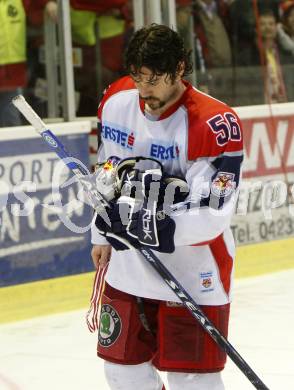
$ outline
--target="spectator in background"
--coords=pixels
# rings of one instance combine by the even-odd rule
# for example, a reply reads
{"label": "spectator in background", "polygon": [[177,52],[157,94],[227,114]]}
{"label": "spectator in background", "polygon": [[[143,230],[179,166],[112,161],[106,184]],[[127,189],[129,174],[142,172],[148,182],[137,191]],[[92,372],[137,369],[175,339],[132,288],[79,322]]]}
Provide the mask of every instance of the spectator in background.
{"label": "spectator in background", "polygon": [[[123,54],[125,43],[125,38],[129,25],[129,17],[128,0],[110,0],[106,2],[94,0],[71,0],[72,11],[71,16],[73,40],[73,47],[81,50],[81,66],[75,66],[75,84],[77,89],[80,93],[80,102],[77,113],[78,116],[84,116],[91,115],[96,110],[97,104],[97,86],[99,87],[101,93],[113,80],[122,75],[123,69]],[[80,24],[83,11],[87,13],[87,22]],[[100,53],[100,58],[97,58],[97,45]],[[98,29],[96,32],[96,20],[98,25]],[[84,38],[92,36],[91,40]],[[97,43],[97,34],[100,40]],[[102,85],[97,85],[99,82],[99,78]]]}
{"label": "spectator in background", "polygon": [[191,30],[190,32],[191,25],[190,21],[192,14],[192,0],[176,0],[176,11],[177,25],[177,29],[179,33],[184,40],[186,46],[190,51],[192,42],[191,41]]}
{"label": "spectator in background", "polygon": [[10,103],[12,98],[17,95],[26,84],[27,80],[26,65],[26,20],[27,2],[18,1],[13,4],[1,1],[0,4],[0,20],[1,24],[0,45],[0,127],[18,125],[22,124],[20,115]]}
{"label": "spectator in background", "polygon": [[[127,6],[128,0],[110,0],[106,2],[95,0],[70,0],[71,10],[71,22],[75,86],[77,99],[77,106],[76,115],[81,116],[90,116],[97,108],[97,86],[100,92],[122,73],[123,63],[122,55],[125,43],[125,34],[128,27],[128,10]],[[40,9],[32,7],[29,18],[29,23],[30,79],[27,98],[40,116],[47,117],[47,84],[44,64],[41,60],[40,50],[43,44],[43,30],[44,16]],[[46,11],[53,21],[57,22],[57,1],[50,1],[47,6]]]}
{"label": "spectator in background", "polygon": [[280,44],[286,52],[290,52],[294,57],[294,0],[287,0],[280,4],[281,18],[281,23],[278,24],[278,39]]}
{"label": "spectator in background", "polygon": [[15,0],[14,2],[0,1],[0,22],[2,27],[0,37],[0,126],[15,126],[23,124],[19,113],[11,103],[11,99],[23,91],[27,84],[28,77],[27,72],[26,34],[26,23],[30,8],[32,4],[36,7],[41,7],[42,10],[46,9],[50,9],[50,1],[46,0]]}
{"label": "spectator in background", "polygon": [[220,1],[210,0],[196,0],[195,5],[194,19],[196,34],[200,42],[203,57],[207,68],[222,67],[232,66],[232,59],[231,46],[229,36],[225,24],[225,20],[228,10],[226,2],[221,0]]}
{"label": "spectator in background", "polygon": [[278,41],[278,28],[277,21],[274,14],[270,11],[265,11],[260,17],[259,25],[261,38],[262,38],[262,46],[260,49],[261,60],[265,68],[265,103],[280,103],[288,101],[287,87],[291,85],[286,82],[285,76],[285,72],[282,66],[292,62],[290,57],[286,51],[281,46]]}
{"label": "spectator in background", "polygon": [[241,53],[239,59],[239,64],[247,66],[262,65],[263,69],[264,93],[264,103],[279,103],[288,101],[287,97],[285,77],[282,67],[283,64],[291,63],[290,57],[279,44],[277,37],[278,35],[277,21],[275,15],[271,9],[261,11],[258,18],[258,23],[255,40],[251,47]]}
{"label": "spectator in background", "polygon": [[231,68],[232,62],[232,54],[230,38],[226,24],[228,12],[228,3],[224,0],[196,0],[194,4],[194,8],[193,12],[194,20],[195,42],[194,42],[196,61],[196,66],[198,70],[197,77],[198,86],[200,90],[224,101],[229,104],[231,92],[230,87],[232,76]]}
{"label": "spectator in background", "polygon": [[101,54],[102,58],[101,57],[104,72],[103,83],[103,87],[106,87],[124,72],[123,59],[123,55],[125,47],[129,38],[133,34],[132,6],[130,6],[130,1],[125,1],[123,6],[118,9],[114,9],[110,15],[106,14],[98,16]]}
{"label": "spectator in background", "polygon": [[[239,57],[245,49],[246,52],[252,45],[252,42],[254,42],[256,34],[256,21],[254,9],[254,2],[251,0],[233,0],[229,2],[228,23],[228,30],[229,28],[232,44],[232,49],[233,65],[239,65]],[[278,18],[279,12],[279,4],[280,0],[258,0],[256,3],[258,9],[261,13],[265,10],[269,9],[272,10],[276,18]]]}

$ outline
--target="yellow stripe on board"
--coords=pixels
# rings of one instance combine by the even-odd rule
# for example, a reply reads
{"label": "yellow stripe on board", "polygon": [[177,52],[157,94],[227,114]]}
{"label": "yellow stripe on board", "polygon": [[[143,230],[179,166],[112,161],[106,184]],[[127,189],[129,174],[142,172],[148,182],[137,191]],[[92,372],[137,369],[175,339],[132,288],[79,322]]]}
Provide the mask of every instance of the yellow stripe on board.
{"label": "yellow stripe on board", "polygon": [[294,268],[294,238],[281,240],[272,241],[251,245],[241,246],[237,248],[235,275],[238,278],[262,275],[262,274],[271,273],[287,269]]}
{"label": "yellow stripe on board", "polygon": [[[86,314],[86,309],[89,305],[94,277],[94,272],[52,279],[8,287],[4,287],[0,288],[0,323],[10,322],[45,315],[79,309],[84,307]],[[274,241],[259,244],[237,247],[236,269],[235,274],[237,278],[261,275],[287,269],[294,268],[294,239],[288,239],[284,240]]]}
{"label": "yellow stripe on board", "polygon": [[14,286],[0,288],[0,323],[15,321],[34,317],[79,309],[88,306],[90,301],[95,273],[91,272],[77,275],[57,278],[35,282],[22,284]]}

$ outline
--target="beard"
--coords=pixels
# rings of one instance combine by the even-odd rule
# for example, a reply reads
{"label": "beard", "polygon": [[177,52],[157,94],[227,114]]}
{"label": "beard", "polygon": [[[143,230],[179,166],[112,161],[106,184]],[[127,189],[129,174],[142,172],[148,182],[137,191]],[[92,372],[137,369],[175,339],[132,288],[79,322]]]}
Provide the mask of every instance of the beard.
{"label": "beard", "polygon": [[161,99],[157,97],[152,95],[146,96],[139,95],[140,99],[142,99],[148,106],[152,111],[155,111],[160,109],[167,105],[171,100],[173,100],[176,94],[176,90],[175,88],[171,88],[171,90],[164,96],[164,100],[161,100]]}
{"label": "beard", "polygon": [[163,107],[166,103],[166,101],[161,100],[158,98],[151,96],[146,97],[140,96],[141,99],[149,106],[151,110],[156,110]]}
{"label": "beard", "polygon": [[157,110],[162,107],[165,106],[166,102],[166,101],[155,98],[149,98],[147,99],[143,99],[145,102],[151,109],[152,110]]}

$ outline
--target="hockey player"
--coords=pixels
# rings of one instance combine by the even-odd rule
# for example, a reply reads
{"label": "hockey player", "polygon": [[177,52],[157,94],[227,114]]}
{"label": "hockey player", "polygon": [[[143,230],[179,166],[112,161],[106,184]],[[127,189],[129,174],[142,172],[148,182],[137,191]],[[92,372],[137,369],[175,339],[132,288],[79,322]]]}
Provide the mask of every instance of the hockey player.
{"label": "hockey player", "polygon": [[[101,133],[101,145],[98,155],[99,162],[107,160],[110,155],[123,159],[141,156],[158,161],[163,167],[164,172],[181,178],[188,183],[189,195],[166,216],[164,223],[157,221],[156,242],[146,239],[146,202],[146,188],[151,188],[150,174],[140,174],[143,185],[143,199],[137,212],[130,214],[128,223],[121,223],[120,206],[127,202],[127,196],[121,196],[108,212],[110,220],[110,226],[98,214],[92,227],[92,258],[96,267],[108,265],[105,288],[102,299],[98,347],[98,356],[105,360],[105,374],[111,390],[162,390],[163,384],[156,369],[167,372],[170,390],[224,390],[220,372],[225,367],[226,355],[204,331],[169,288],[134,248],[128,247],[128,241],[135,247],[143,243],[156,251],[157,256],[191,295],[219,330],[226,336],[228,331],[233,265],[235,250],[230,223],[239,182],[243,151],[241,124],[235,112],[225,104],[199,91],[182,78],[192,70],[189,54],[184,48],[182,39],[176,32],[165,26],[153,24],[136,31],[126,50],[126,69],[129,75],[118,80],[107,89],[98,109],[99,126]],[[167,187],[165,176],[160,174],[156,180],[161,190]],[[129,174],[125,176],[132,186],[133,175]],[[156,207],[162,206],[158,200]]]}

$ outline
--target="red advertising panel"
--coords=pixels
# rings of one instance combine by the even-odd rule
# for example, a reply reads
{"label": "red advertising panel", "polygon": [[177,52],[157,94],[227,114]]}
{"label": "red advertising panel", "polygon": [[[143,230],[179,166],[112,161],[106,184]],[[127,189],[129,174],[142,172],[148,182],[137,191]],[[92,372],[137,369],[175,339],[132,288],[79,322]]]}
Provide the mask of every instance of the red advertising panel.
{"label": "red advertising panel", "polygon": [[[294,105],[288,114],[276,115],[270,112],[262,116],[261,107],[256,108],[252,107],[252,118],[242,118],[242,110],[239,114],[243,124],[244,134],[245,156],[243,170],[243,180],[236,208],[236,212],[232,226],[234,236],[238,244],[246,244],[285,238],[294,235],[294,203],[293,199],[294,167]],[[264,105],[263,111],[269,111]]]}

